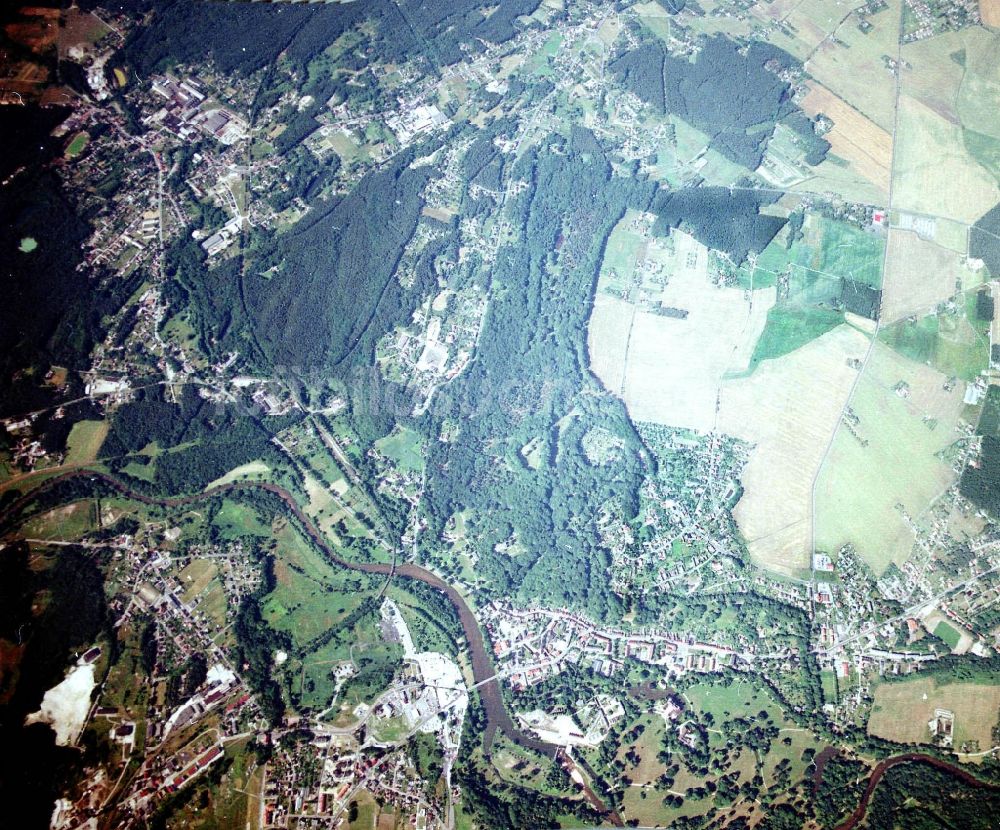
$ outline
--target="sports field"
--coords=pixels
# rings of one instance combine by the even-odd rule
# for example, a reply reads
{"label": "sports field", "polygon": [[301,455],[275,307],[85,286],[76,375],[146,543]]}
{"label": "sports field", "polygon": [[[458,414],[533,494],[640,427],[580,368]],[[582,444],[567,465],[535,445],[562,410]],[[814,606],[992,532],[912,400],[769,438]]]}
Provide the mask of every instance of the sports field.
{"label": "sports field", "polygon": [[72,159],[79,155],[85,148],[89,139],[89,135],[85,132],[80,132],[76,134],[67,147],[65,153],[66,157]]}

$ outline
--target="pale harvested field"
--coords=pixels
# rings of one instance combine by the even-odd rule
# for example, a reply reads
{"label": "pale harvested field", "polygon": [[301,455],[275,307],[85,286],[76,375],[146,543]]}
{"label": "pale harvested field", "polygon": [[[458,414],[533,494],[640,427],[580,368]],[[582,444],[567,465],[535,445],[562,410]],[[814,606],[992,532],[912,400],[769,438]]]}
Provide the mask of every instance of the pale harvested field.
{"label": "pale harvested field", "polygon": [[[753,292],[752,302],[746,298],[743,289],[714,287],[707,277],[707,249],[686,234],[674,232],[675,247],[672,272],[660,298],[664,306],[687,310],[688,317],[680,319],[644,312],[637,312],[632,328],[625,368],[623,396],[631,416],[635,420],[706,431],[714,429],[717,393],[725,373],[745,369],[766,322],[767,313],[775,301],[775,288]],[[688,256],[693,258],[694,266],[688,267]]]}
{"label": "pale harvested field", "polygon": [[[948,121],[957,124],[959,119],[956,107],[959,90],[967,70],[950,56],[965,48],[965,37],[962,31],[942,32],[935,37],[906,44],[902,47],[902,57],[911,67],[902,75],[902,93],[919,101]],[[985,38],[992,39],[991,35],[980,29],[979,33]]]}
{"label": "pale harvested field", "polygon": [[1000,0],[979,0],[979,9],[981,18],[984,24],[989,26],[1000,27]]}
{"label": "pale harvested field", "polygon": [[885,326],[914,314],[923,315],[956,293],[956,281],[966,269],[960,256],[955,252],[923,239],[914,231],[891,228],[888,235],[887,253],[882,301],[881,320]]}
{"label": "pale harvested field", "polygon": [[[833,37],[826,39],[808,57],[806,69],[816,80],[884,129],[891,131],[894,123],[896,83],[893,76],[884,65],[883,56],[896,54],[901,0],[888,0],[888,8],[868,17],[873,29],[863,34],[857,27],[855,17],[849,17],[836,30]],[[832,13],[843,16],[846,11],[843,5],[822,0]]]}
{"label": "pale harvested field", "polygon": [[594,305],[588,326],[588,345],[591,369],[609,391],[616,395],[621,395],[624,381],[626,357],[630,330],[635,309],[631,304],[617,297],[599,292],[595,298]]}
{"label": "pale harvested field", "polygon": [[[956,429],[963,406],[964,387],[960,384],[949,393],[943,389],[946,377],[935,369],[900,355],[881,342],[877,342],[849,406],[858,422],[843,422],[818,479],[815,497],[815,542],[817,549],[832,551],[849,542],[878,574],[891,563],[902,564],[910,553],[915,539],[911,525],[896,505],[901,505],[912,521],[917,523],[936,498],[955,482],[951,466],[936,455],[961,436]],[[894,389],[901,380],[908,385],[908,397],[899,396]]]}
{"label": "pale harvested field", "polygon": [[971,224],[1000,201],[1000,191],[995,178],[972,158],[965,149],[961,127],[950,122],[917,100],[905,95],[900,98],[899,126],[895,146],[893,202],[895,208],[953,219]]}
{"label": "pale harvested field", "polygon": [[811,116],[823,113],[833,121],[834,127],[824,136],[831,144],[832,152],[849,162],[856,171],[878,187],[885,199],[888,195],[892,157],[892,139],[890,133],[877,125],[843,100],[824,87],[814,82],[809,82],[809,92],[800,102],[803,110]]}
{"label": "pale harvested field", "polygon": [[837,5],[825,0],[775,0],[769,3],[765,2],[759,3],[753,7],[752,13],[763,21],[783,21],[794,28],[797,39],[810,48],[814,48],[833,32],[844,13]]}
{"label": "pale harvested field", "polygon": [[863,333],[845,323],[794,352],[760,364],[751,376],[726,382],[722,389],[719,430],[756,444],[742,477],[745,493],[735,509],[735,516],[753,557],[767,567],[786,573],[809,565],[811,550],[811,530],[810,526],[812,482],[858,373],[847,360],[863,358],[870,341]]}
{"label": "pale harvested field", "polygon": [[883,684],[876,686],[873,710],[868,725],[868,733],[903,743],[930,743],[930,733],[927,726],[937,708],[949,709],[955,713],[955,748],[967,740],[978,740],[982,750],[992,747],[991,730],[997,724],[1000,705],[1000,684],[974,683],[955,683],[937,686],[930,677]]}
{"label": "pale harvested field", "polygon": [[963,126],[1000,139],[1000,126],[997,122],[995,103],[1000,95],[1000,40],[995,33],[979,27],[971,27],[963,31],[962,47],[966,52],[966,69],[958,93],[958,110]]}

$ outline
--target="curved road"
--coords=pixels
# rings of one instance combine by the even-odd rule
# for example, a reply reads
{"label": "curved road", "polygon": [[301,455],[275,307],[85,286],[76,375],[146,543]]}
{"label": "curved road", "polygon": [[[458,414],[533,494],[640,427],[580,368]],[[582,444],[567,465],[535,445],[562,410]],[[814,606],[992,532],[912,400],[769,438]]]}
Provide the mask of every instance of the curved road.
{"label": "curved road", "polygon": [[[179,507],[199,502],[223,494],[243,491],[264,490],[279,498],[296,518],[304,530],[332,563],[351,570],[417,580],[441,591],[447,596],[457,611],[470,651],[474,678],[487,715],[486,746],[490,746],[498,729],[509,739],[520,745],[553,757],[561,748],[526,734],[515,725],[504,704],[499,680],[475,616],[463,597],[450,585],[432,572],[412,563],[393,565],[382,563],[359,563],[346,561],[338,556],[309,517],[305,515],[292,495],[280,486],[265,482],[236,482],[218,486],[197,494],[174,497],[157,497],[138,492],[111,476],[101,472],[79,470],[52,477],[6,507],[0,518],[15,514],[42,493],[66,481],[100,482],[129,498],[148,505]],[[624,826],[616,811],[610,811],[588,786],[583,791],[593,807],[603,814],[616,826]]]}

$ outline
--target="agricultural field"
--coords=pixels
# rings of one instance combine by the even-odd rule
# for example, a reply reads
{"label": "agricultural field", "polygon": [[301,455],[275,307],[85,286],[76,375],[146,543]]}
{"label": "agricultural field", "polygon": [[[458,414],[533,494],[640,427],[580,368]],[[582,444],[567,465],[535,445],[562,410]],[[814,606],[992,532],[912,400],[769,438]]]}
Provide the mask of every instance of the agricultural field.
{"label": "agricultural field", "polygon": [[844,7],[817,0],[812,5],[822,7],[822,11],[812,11],[813,21],[835,17],[838,25],[832,31],[827,23],[822,27],[835,34],[821,43],[809,45],[813,50],[806,59],[805,69],[821,84],[848,103],[877,126],[889,132],[893,131],[896,86],[894,77],[886,65],[886,58],[895,58],[898,51],[898,37],[902,0],[888,0],[888,7],[866,18],[873,28],[867,32],[859,31],[857,15],[846,14]]}
{"label": "agricultural field", "polygon": [[893,206],[897,208],[972,223],[1000,201],[1000,189],[995,178],[969,154],[965,146],[962,128],[949,121],[925,104],[907,94],[900,98],[899,117],[893,169]]}
{"label": "agricultural field", "polygon": [[804,228],[804,240],[799,247],[807,252],[799,254],[797,265],[802,269],[830,279],[846,279],[875,288],[882,287],[882,271],[885,240],[878,232],[863,230],[850,224],[824,218],[810,216]]}
{"label": "agricultural field", "polygon": [[930,365],[947,377],[956,377],[968,382],[973,381],[989,366],[990,343],[987,324],[976,319],[975,311],[968,308],[969,303],[960,302],[939,312],[933,312],[921,317],[913,316],[880,329],[879,339],[901,354],[917,362]]}
{"label": "agricultural field", "polygon": [[814,82],[809,82],[809,93],[800,102],[804,111],[811,116],[824,115],[833,122],[833,128],[823,135],[831,145],[831,152],[848,163],[852,169],[874,186],[873,194],[881,201],[887,201],[892,160],[892,137],[889,131],[876,124],[829,90]]}
{"label": "agricultural field", "polygon": [[[708,278],[708,250],[685,233],[674,231],[669,246],[649,246],[646,254],[647,272],[658,276],[651,289],[645,280],[629,297],[648,296],[647,309],[637,309],[626,330],[627,310],[619,304],[601,303],[599,315],[591,321],[590,344],[592,367],[608,389],[620,389],[633,420],[706,430],[713,429],[717,394],[723,377],[729,372],[745,369],[775,298],[774,288],[761,289],[748,296],[742,289],[716,287]],[[608,275],[626,267],[619,260],[617,268],[609,269]],[[598,295],[600,301],[604,285],[602,277]],[[621,341],[623,333],[627,344],[623,350]],[[668,308],[673,316],[660,312]]]}
{"label": "agricultural field", "polygon": [[914,540],[913,524],[955,479],[949,460],[938,455],[962,436],[958,428],[963,407],[964,383],[946,387],[946,377],[930,367],[914,362],[877,341],[816,482],[815,505],[815,542],[818,550],[832,551],[849,542],[878,574],[891,563],[901,564],[908,556]]}
{"label": "agricultural field", "polygon": [[765,327],[752,356],[749,368],[751,372],[763,361],[777,358],[794,351],[836,327],[844,322],[844,316],[841,312],[817,308],[799,309],[777,306],[769,311]]}
{"label": "agricultural field", "polygon": [[997,0],[979,0],[979,9],[983,24],[993,27],[1000,27],[1000,2]]}
{"label": "agricultural field", "polygon": [[808,566],[811,547],[810,519],[812,482],[819,469],[826,447],[858,376],[850,361],[862,359],[870,346],[867,335],[844,323],[793,352],[761,363],[751,376],[725,382],[720,398],[719,429],[755,445],[742,476],[744,493],[734,512],[753,559],[768,567],[786,573]]}
{"label": "agricultural field", "polygon": [[1000,687],[995,676],[986,676],[977,682],[938,683],[934,678],[915,678],[892,682],[883,682],[875,687],[873,708],[868,727],[869,734],[902,743],[925,744],[932,742],[928,724],[937,708],[951,710],[955,714],[954,731],[954,745],[957,750],[966,742],[977,742],[980,750],[988,749],[995,744],[992,732],[997,725],[1000,708]]}
{"label": "agricultural field", "polygon": [[914,231],[892,228],[889,232],[888,249],[886,255],[886,273],[881,316],[883,324],[891,324],[910,316],[926,314],[959,292],[975,286],[982,280],[982,273],[973,271],[966,265],[963,257],[924,238]]}

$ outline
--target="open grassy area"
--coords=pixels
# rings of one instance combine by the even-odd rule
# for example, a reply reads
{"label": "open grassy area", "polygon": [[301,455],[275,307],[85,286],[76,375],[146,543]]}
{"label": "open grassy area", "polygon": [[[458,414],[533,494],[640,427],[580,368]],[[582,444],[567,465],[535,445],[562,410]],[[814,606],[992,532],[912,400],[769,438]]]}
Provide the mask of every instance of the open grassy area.
{"label": "open grassy area", "polygon": [[757,344],[750,362],[751,372],[761,361],[779,357],[792,352],[842,323],[844,318],[841,312],[817,308],[800,309],[781,307],[774,307],[769,311],[765,327]]}
{"label": "open grassy area", "polygon": [[230,471],[223,476],[209,483],[205,489],[210,489],[237,481],[256,480],[266,480],[271,471],[269,466],[264,462],[259,460],[255,460],[239,466]]}
{"label": "open grassy area", "polygon": [[684,693],[698,711],[710,715],[715,724],[720,724],[727,720],[738,717],[757,716],[761,711],[765,711],[769,719],[779,725],[787,725],[780,707],[771,695],[763,688],[752,681],[737,680],[729,685],[708,682],[691,685]]}
{"label": "open grassy area", "polygon": [[23,533],[26,538],[32,538],[50,540],[74,540],[97,528],[96,515],[96,502],[90,499],[71,502],[64,506],[50,510],[31,519],[23,525]]}
{"label": "open grassy area", "polygon": [[214,518],[214,525],[219,528],[225,538],[234,538],[244,535],[253,535],[265,537],[270,535],[270,526],[262,521],[256,510],[231,499],[225,498]]}
{"label": "open grassy area", "polygon": [[420,472],[424,466],[424,459],[418,433],[405,427],[397,427],[391,434],[375,442],[375,446],[384,454],[395,462],[400,469],[409,472]]}
{"label": "open grassy area", "polygon": [[98,452],[108,433],[109,425],[107,421],[98,421],[84,420],[74,424],[67,439],[67,451],[65,464],[70,465],[78,465],[89,464],[96,460]]}
{"label": "open grassy area", "polygon": [[498,733],[492,748],[492,763],[500,778],[507,782],[527,789],[552,795],[573,797],[577,795],[576,789],[554,787],[547,779],[552,769],[553,760],[517,745]]}
{"label": "open grassy area", "polygon": [[262,610],[265,619],[277,628],[289,632],[296,646],[304,648],[358,607],[366,595],[362,589],[369,586],[370,578],[351,572],[343,571],[327,564],[296,531],[286,524],[275,533],[278,542],[274,567],[276,587],[265,599]]}
{"label": "open grassy area", "polygon": [[347,815],[355,817],[347,823],[348,830],[374,830],[378,813],[378,805],[372,795],[366,790],[361,790],[352,801],[352,808]]}
{"label": "open grassy area", "polygon": [[818,549],[834,551],[849,541],[878,574],[892,562],[899,564],[908,556],[914,539],[912,527],[898,507],[900,503],[912,520],[918,520],[934,499],[955,480],[950,462],[938,455],[960,437],[956,429],[961,411],[964,387],[958,386],[946,392],[941,373],[896,354],[878,342],[849,405],[850,409],[841,426],[818,479],[815,498],[815,541]]}
{"label": "open grassy area", "polygon": [[997,725],[1000,708],[1000,676],[993,675],[976,682],[946,683],[938,684],[933,677],[921,677],[879,684],[874,691],[874,703],[868,726],[869,733],[901,743],[929,743],[932,738],[927,724],[937,708],[951,710],[955,714],[954,741],[956,750],[965,742],[978,741],[981,750],[993,747],[992,730]]}
{"label": "open grassy area", "polygon": [[601,270],[601,288],[620,296],[627,292],[632,280],[637,262],[649,241],[637,228],[639,213],[631,209],[615,226],[606,244]]}
{"label": "open grassy area", "polygon": [[178,574],[181,584],[184,588],[183,601],[187,603],[192,601],[206,589],[218,573],[218,565],[210,559],[194,559]]}

